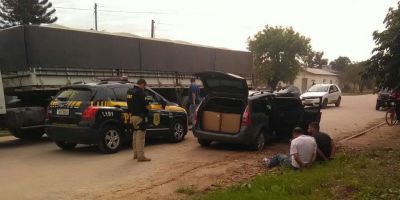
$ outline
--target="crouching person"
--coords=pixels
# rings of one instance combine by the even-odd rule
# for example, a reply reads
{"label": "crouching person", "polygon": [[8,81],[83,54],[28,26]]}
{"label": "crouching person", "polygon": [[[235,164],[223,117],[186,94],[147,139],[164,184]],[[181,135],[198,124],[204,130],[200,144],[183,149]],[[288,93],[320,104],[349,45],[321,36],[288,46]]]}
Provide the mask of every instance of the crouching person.
{"label": "crouching person", "polygon": [[335,157],[336,149],[335,144],[333,140],[328,134],[321,132],[320,131],[320,127],[318,122],[313,122],[309,124],[308,131],[310,135],[310,136],[314,137],[315,140],[317,144],[317,160],[320,161],[325,161],[333,159]]}
{"label": "crouching person", "polygon": [[314,138],[303,134],[303,129],[297,126],[292,133],[292,139],[290,147],[290,155],[278,154],[271,158],[264,158],[263,161],[266,167],[271,168],[280,165],[288,166],[294,169],[298,169],[306,167],[312,164],[316,157],[317,145]]}

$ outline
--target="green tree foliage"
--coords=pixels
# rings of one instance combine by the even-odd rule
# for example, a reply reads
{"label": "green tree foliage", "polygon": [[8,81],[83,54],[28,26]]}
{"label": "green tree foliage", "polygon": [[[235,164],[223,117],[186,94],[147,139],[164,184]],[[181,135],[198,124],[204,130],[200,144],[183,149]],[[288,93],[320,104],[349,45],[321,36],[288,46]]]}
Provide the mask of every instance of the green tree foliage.
{"label": "green tree foliage", "polygon": [[381,32],[375,31],[373,34],[373,38],[377,46],[373,51],[373,55],[369,60],[370,66],[365,70],[364,74],[364,78],[368,79],[372,77],[376,77],[377,85],[381,87],[387,87],[393,89],[400,87],[400,20],[400,2],[398,2],[397,9],[393,8],[390,8],[385,18],[384,22],[386,29]]}
{"label": "green tree foliage", "polygon": [[341,57],[339,57],[333,61],[332,60],[329,64],[332,68],[333,69],[341,72],[346,69],[346,67],[350,65],[351,64],[351,60],[347,57],[339,56]]}
{"label": "green tree foliage", "polygon": [[294,81],[300,69],[300,65],[303,58],[311,53],[310,39],[307,38],[294,31],[291,27],[287,28],[279,27],[272,27],[266,26],[263,30],[257,33],[253,38],[249,38],[248,43],[248,48],[253,54],[257,77],[260,81],[275,89],[279,81],[288,82]]}
{"label": "green tree foliage", "polygon": [[312,51],[311,53],[304,58],[303,58],[306,67],[315,68],[320,68],[320,70],[323,66],[328,64],[328,59],[324,59],[323,57],[324,53],[323,51],[321,52],[316,52]]}
{"label": "green tree foliage", "polygon": [[373,84],[373,80],[371,79],[364,79],[362,75],[368,66],[368,61],[362,61],[364,62],[353,63],[347,66],[343,71],[341,75],[341,79],[342,83],[344,86],[344,90],[347,92],[351,91],[355,93],[357,89],[359,92],[363,92],[365,88],[372,89]]}
{"label": "green tree foliage", "polygon": [[27,25],[31,24],[38,25],[43,23],[50,24],[55,22],[58,18],[51,16],[57,11],[53,8],[52,10],[52,4],[47,0],[0,0],[0,28],[4,28],[13,26],[18,25]]}

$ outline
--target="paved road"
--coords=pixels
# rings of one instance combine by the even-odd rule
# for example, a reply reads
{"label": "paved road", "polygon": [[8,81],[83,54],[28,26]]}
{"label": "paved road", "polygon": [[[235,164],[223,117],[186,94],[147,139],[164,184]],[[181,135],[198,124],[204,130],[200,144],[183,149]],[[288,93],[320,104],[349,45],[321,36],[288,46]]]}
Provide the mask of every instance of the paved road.
{"label": "paved road", "polygon": [[[156,198],[162,198],[171,193],[179,186],[189,184],[205,184],[209,180],[216,179],[235,167],[242,167],[247,163],[243,159],[256,155],[237,147],[231,147],[217,146],[207,149],[199,147],[194,137],[190,133],[183,143],[176,144],[154,143],[146,147],[147,154],[154,160],[149,163],[138,163],[131,159],[132,153],[128,147],[116,154],[108,155],[101,155],[95,147],[81,146],[72,151],[63,151],[57,148],[49,139],[45,138],[37,142],[24,142],[12,137],[0,137],[0,193],[1,199],[113,199],[117,198],[136,199],[143,199],[149,196]],[[379,120],[383,120],[384,112],[374,110],[376,96],[372,95],[348,96],[342,98],[342,106],[338,108],[334,107],[323,110],[322,124],[322,130],[330,133],[336,138],[341,138],[353,132],[364,128]],[[278,146],[267,147],[263,155],[271,154],[277,151],[282,151],[282,147]]]}

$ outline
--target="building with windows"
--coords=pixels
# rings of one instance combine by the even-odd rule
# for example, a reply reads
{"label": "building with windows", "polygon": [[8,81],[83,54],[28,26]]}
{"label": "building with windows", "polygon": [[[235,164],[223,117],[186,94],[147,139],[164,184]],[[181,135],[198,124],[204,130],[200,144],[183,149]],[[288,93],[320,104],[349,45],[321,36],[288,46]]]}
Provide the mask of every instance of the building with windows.
{"label": "building with windows", "polygon": [[301,91],[303,93],[314,84],[335,84],[339,85],[339,75],[328,71],[323,69],[315,68],[302,68],[300,72],[298,74],[294,82],[293,83],[294,86],[298,87]]}

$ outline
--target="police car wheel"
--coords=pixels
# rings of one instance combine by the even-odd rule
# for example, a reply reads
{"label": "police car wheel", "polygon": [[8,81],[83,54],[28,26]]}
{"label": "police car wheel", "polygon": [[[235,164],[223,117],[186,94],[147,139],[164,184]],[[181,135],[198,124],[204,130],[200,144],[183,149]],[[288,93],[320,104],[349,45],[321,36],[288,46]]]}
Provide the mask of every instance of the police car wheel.
{"label": "police car wheel", "polygon": [[71,150],[75,148],[77,144],[75,143],[71,143],[63,141],[57,141],[55,142],[57,146],[64,150]]}
{"label": "police car wheel", "polygon": [[174,142],[179,142],[183,140],[185,136],[187,131],[187,127],[183,122],[179,120],[175,120],[172,124],[171,129],[170,127],[171,135],[171,141]]}
{"label": "police car wheel", "polygon": [[114,153],[118,151],[121,145],[121,137],[120,130],[114,126],[110,125],[104,127],[101,133],[100,143],[99,144],[99,148],[102,153]]}

